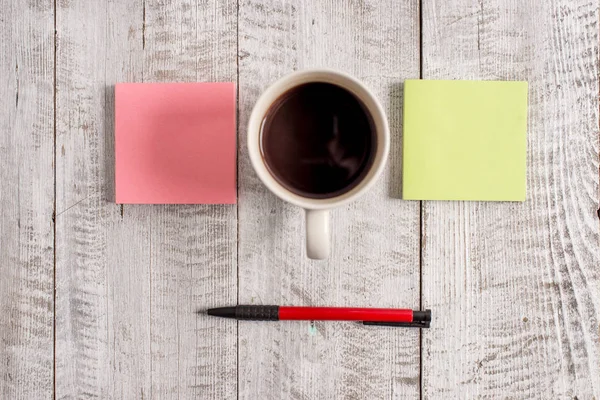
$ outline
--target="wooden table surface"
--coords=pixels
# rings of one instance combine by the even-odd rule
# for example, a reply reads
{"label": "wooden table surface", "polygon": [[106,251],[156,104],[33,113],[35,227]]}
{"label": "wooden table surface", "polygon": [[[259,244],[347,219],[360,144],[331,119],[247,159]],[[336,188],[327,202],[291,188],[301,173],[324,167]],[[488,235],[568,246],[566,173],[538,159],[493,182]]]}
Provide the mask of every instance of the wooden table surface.
{"label": "wooden table surface", "polygon": [[[287,0],[80,0],[0,0],[0,399],[98,398],[127,399],[468,399],[479,398],[600,399],[600,224],[597,214],[599,195],[599,2],[591,0]],[[340,69],[358,77],[374,90],[388,112],[393,144],[386,173],[369,195],[333,213],[333,255],[325,262],[312,262],[305,257],[303,211],[277,199],[265,189],[251,168],[245,145],[247,119],[257,96],[274,80],[291,71],[318,66]],[[528,80],[529,94],[527,201],[522,203],[402,201],[399,197],[401,184],[402,90],[404,79],[416,78]],[[164,82],[235,81],[238,88],[238,204],[233,206],[124,205],[114,204],[114,82]],[[195,315],[197,309],[237,303],[265,304],[384,306],[432,308],[434,319],[431,330],[362,327],[352,323],[241,323]]]}

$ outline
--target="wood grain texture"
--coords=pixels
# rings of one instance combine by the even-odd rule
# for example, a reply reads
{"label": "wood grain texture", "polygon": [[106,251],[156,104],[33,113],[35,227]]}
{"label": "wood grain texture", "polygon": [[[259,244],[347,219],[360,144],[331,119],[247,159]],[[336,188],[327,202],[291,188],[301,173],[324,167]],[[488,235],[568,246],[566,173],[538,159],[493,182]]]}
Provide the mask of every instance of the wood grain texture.
{"label": "wood grain texture", "polygon": [[202,206],[118,205],[113,203],[114,179],[114,82],[138,82],[235,80],[236,68],[236,9],[234,3],[177,1],[153,2],[143,0],[134,2],[58,2],[58,54],[57,123],[58,129],[57,214],[57,398],[233,398],[236,393],[236,329],[221,321],[197,316],[195,310],[236,301],[236,208],[229,206]]}
{"label": "wood grain texture", "polygon": [[[402,80],[419,76],[419,9],[416,0],[307,1],[243,0],[233,0],[0,1],[0,94],[0,398],[158,398],[257,399],[466,398],[600,399],[600,279],[599,166],[598,3],[591,0],[505,1],[422,0],[423,77],[431,79],[520,79],[529,81],[528,200],[524,203],[424,202],[421,211],[417,202],[400,202]],[[333,212],[333,255],[325,263],[305,258],[303,211],[272,196],[253,173],[246,150],[246,124],[255,99],[273,81],[292,70],[327,66],[351,73],[371,87],[387,109],[392,131],[392,150],[387,171],[373,191],[355,203]],[[239,76],[239,206],[114,205],[114,82],[233,81]],[[418,331],[365,327],[350,323],[239,323],[195,315],[197,309],[235,303],[239,303],[418,307],[420,301],[434,312],[433,328],[424,332],[421,365]],[[422,242],[422,299],[419,295],[419,246]],[[53,306],[53,274],[56,278],[56,301]],[[56,341],[53,349],[53,309]]]}
{"label": "wood grain texture", "polygon": [[443,202],[425,202],[423,208],[423,302],[435,315],[434,327],[423,334],[423,398],[493,398],[590,399],[600,397],[600,235],[596,211],[598,207],[598,2],[586,0],[520,1],[423,1],[423,76],[427,79],[492,79],[529,81],[528,166],[528,195],[525,203]]}
{"label": "wood grain texture", "polygon": [[[390,306],[419,306],[419,203],[401,201],[391,197],[397,194],[400,183],[401,103],[401,81],[419,76],[417,1],[315,1],[293,2],[242,0],[240,4],[239,27],[240,144],[239,153],[239,302],[251,304]],[[266,189],[252,170],[246,148],[246,125],[253,105],[261,92],[276,79],[292,71],[319,66],[339,69],[353,74],[372,88],[387,110],[392,130],[392,152],[387,171],[372,191],[355,203],[333,212],[333,253],[327,261],[314,263],[305,256],[303,211],[279,200]],[[239,397],[243,399],[419,398],[419,334],[417,330],[375,329],[352,323],[335,323],[283,322],[275,324],[239,322]]]}
{"label": "wood grain texture", "polygon": [[125,398],[148,397],[150,392],[149,350],[149,238],[147,221],[128,218],[122,215],[120,206],[113,203],[114,179],[113,133],[114,81],[140,80],[141,70],[140,56],[142,47],[141,33],[143,17],[141,2],[133,2],[127,6],[120,2],[81,2],[57,1],[57,82],[56,113],[57,135],[56,204],[56,398]]}
{"label": "wood grain texture", "polygon": [[53,205],[54,194],[53,175],[53,55],[54,47],[53,24],[54,15],[51,1],[42,1],[35,3],[0,1],[1,16],[0,35],[0,279],[0,399],[49,398],[52,394],[53,370]]}

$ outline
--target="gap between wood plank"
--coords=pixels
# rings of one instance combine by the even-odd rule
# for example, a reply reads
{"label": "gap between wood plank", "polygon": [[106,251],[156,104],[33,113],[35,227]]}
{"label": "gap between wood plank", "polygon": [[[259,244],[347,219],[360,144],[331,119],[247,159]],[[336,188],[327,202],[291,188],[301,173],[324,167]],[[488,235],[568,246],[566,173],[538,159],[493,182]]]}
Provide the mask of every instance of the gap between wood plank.
{"label": "gap between wood plank", "polygon": [[[423,311],[423,239],[424,235],[423,206],[423,201],[419,201],[419,309]],[[418,13],[419,23],[419,79],[423,79],[423,0],[419,0],[419,11]],[[419,329],[419,399],[423,400],[423,333],[422,329]]]}
{"label": "gap between wood plank", "polygon": [[53,314],[52,331],[53,352],[52,359],[52,399],[56,400],[56,283],[56,223],[57,189],[57,159],[56,155],[57,151],[57,1],[53,0],[53,23],[54,27],[53,46],[53,136],[53,201],[53,211],[52,215],[53,235],[53,260],[52,305]]}
{"label": "gap between wood plank", "polygon": [[[239,87],[240,74],[239,61],[239,27],[240,1],[238,0],[236,2],[236,144],[236,172],[237,176],[236,195],[236,272],[237,276],[236,283],[236,304],[239,304],[240,292],[240,244],[239,203],[239,190],[240,186],[239,179],[239,149],[240,151],[239,134],[240,128],[239,124],[240,118]],[[236,337],[237,341],[236,352],[236,399],[240,399],[240,348],[239,325],[239,321],[236,321]]]}

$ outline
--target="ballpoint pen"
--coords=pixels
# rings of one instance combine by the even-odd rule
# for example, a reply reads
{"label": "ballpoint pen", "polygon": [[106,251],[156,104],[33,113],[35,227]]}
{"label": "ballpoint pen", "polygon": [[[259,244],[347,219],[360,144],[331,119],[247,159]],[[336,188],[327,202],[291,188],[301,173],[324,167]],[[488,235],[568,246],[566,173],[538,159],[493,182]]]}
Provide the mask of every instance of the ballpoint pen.
{"label": "ballpoint pen", "polygon": [[410,309],[366,308],[318,307],[302,307],[267,305],[237,305],[237,306],[214,308],[206,310],[208,315],[243,320],[260,320],[267,321],[290,320],[313,320],[358,321],[366,325],[377,325],[403,327],[429,328],[431,320],[431,310],[419,311],[414,311]]}

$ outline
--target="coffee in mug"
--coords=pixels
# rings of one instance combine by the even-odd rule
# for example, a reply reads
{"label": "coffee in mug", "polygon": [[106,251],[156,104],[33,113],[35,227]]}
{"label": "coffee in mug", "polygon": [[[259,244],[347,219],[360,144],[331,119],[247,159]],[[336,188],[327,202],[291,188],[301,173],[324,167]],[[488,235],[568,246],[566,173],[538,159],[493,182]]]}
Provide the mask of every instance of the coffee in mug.
{"label": "coffee in mug", "polygon": [[370,114],[361,100],[344,88],[331,83],[313,82],[294,87],[281,95],[273,104],[265,115],[260,133],[261,151],[270,172],[282,186],[299,195],[310,198],[321,199],[335,197],[351,190],[362,180],[374,161],[376,136],[374,123]]}

